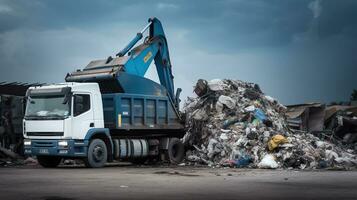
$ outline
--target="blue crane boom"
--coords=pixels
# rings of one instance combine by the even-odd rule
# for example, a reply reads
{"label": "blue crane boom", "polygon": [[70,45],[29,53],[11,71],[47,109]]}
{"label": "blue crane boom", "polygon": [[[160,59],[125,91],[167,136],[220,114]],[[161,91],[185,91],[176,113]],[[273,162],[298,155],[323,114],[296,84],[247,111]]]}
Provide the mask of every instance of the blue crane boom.
{"label": "blue crane boom", "polygon": [[[109,78],[118,77],[118,81],[120,82],[118,75],[124,72],[131,75],[131,81],[139,77],[143,78],[153,60],[155,61],[156,68],[160,83],[166,90],[168,95],[175,106],[175,107],[178,112],[180,103],[179,96],[182,89],[178,88],[175,95],[174,86],[174,77],[172,73],[172,67],[170,59],[168,46],[165,34],[161,22],[156,18],[150,18],[147,25],[139,32],[136,35],[121,51],[117,53],[115,58],[110,57],[105,60],[96,60],[89,63],[85,69],[67,75],[66,81],[78,81],[83,82],[104,80]],[[143,37],[148,28],[149,33],[142,43],[134,47]],[[125,89],[125,85],[124,81],[121,81],[121,88]],[[149,87],[146,85],[138,85],[137,90],[142,90],[138,87]],[[155,93],[155,89],[151,90]],[[130,86],[131,89],[134,86]],[[155,88],[154,84],[152,87]]]}
{"label": "blue crane boom", "polygon": [[[172,99],[175,99],[174,92],[174,85],[173,80],[172,69],[167,42],[163,28],[161,22],[156,18],[150,18],[148,24],[144,27],[142,31],[138,33],[132,41],[123,49],[116,56],[123,57],[127,52],[131,58],[124,66],[126,72],[135,75],[140,76],[144,76],[150,65],[154,59],[157,71],[160,82],[167,90]],[[149,27],[149,35],[146,39],[144,43],[130,51],[133,47],[143,36],[143,34]]]}

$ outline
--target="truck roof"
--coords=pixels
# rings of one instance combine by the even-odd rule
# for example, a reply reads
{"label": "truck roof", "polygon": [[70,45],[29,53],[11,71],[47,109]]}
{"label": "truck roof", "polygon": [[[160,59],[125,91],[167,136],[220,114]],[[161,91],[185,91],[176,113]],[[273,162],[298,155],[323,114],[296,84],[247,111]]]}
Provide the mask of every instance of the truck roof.
{"label": "truck roof", "polygon": [[66,83],[61,83],[51,84],[39,86],[33,86],[29,88],[29,90],[38,89],[54,89],[58,88],[71,87],[72,89],[72,91],[83,91],[87,92],[94,91],[99,91],[99,87],[97,83],[92,83],[94,82],[88,83],[68,82],[64,82]]}

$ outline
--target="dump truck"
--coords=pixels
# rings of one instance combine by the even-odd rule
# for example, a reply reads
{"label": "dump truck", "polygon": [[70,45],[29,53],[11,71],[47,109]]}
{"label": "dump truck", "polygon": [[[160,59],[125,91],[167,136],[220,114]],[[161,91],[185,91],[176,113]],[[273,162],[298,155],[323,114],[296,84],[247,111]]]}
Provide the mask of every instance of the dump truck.
{"label": "dump truck", "polygon": [[[108,162],[119,161],[129,161],[135,163],[143,163],[149,160],[166,160],[172,163],[180,163],[184,156],[184,146],[180,139],[184,134],[184,125],[179,109],[181,88],[177,88],[175,93],[172,69],[167,42],[161,22],[156,18],[150,18],[147,25],[115,56],[100,60],[91,61],[84,69],[66,74],[65,83],[54,84],[31,87],[27,90],[26,97],[27,101],[25,114],[23,122],[24,146],[24,154],[35,156],[43,167],[57,167],[62,159],[82,159],[87,167],[97,168],[102,167]],[[146,72],[154,60],[160,84],[144,77]],[[137,45],[140,40],[144,42]],[[142,40],[147,31],[147,36]]]}

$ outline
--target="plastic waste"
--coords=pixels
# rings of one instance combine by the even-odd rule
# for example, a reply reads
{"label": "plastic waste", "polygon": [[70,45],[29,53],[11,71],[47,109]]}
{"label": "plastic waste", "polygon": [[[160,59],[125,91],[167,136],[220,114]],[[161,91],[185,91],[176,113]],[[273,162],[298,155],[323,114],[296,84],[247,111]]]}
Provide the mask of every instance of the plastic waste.
{"label": "plastic waste", "polygon": [[202,79],[199,79],[196,84],[194,91],[199,97],[200,97],[206,94],[208,90],[207,85],[207,81]]}
{"label": "plastic waste", "polygon": [[337,153],[331,150],[326,150],[325,154],[326,153],[325,157],[326,155],[326,158],[329,158],[327,159],[332,160],[339,157]]}
{"label": "plastic waste", "polygon": [[222,104],[226,106],[230,109],[236,108],[235,107],[236,103],[235,100],[234,100],[230,97],[229,96],[221,95],[218,99],[218,101]]}
{"label": "plastic waste", "polygon": [[202,121],[207,119],[208,117],[207,112],[206,114],[205,110],[201,109],[197,110],[193,113],[193,118],[196,120],[202,120]]}
{"label": "plastic waste", "polygon": [[215,147],[218,142],[218,141],[212,138],[213,139],[210,139],[207,149],[208,153],[208,157],[212,157],[216,152],[216,148]]}
{"label": "plastic waste", "polygon": [[279,165],[278,164],[275,160],[275,157],[274,156],[270,154],[266,154],[263,158],[258,165],[259,168],[274,169],[278,168]]}
{"label": "plastic waste", "polygon": [[215,91],[219,91],[224,90],[224,86],[225,86],[224,82],[220,79],[214,79],[210,81],[208,81],[208,86],[210,90]]}
{"label": "plastic waste", "polygon": [[258,119],[254,119],[252,122],[253,125],[256,126],[260,126],[258,125],[262,122]]}
{"label": "plastic waste", "polygon": [[273,97],[269,96],[266,95],[265,97],[270,103],[274,103],[275,99]]}
{"label": "plastic waste", "polygon": [[222,113],[224,106],[223,104],[218,101],[215,106],[215,108],[218,113]]}
{"label": "plastic waste", "polygon": [[255,90],[256,89],[247,88],[245,92],[244,97],[245,97],[251,100],[255,100],[259,98],[260,96],[260,92]]}
{"label": "plastic waste", "polygon": [[[335,143],[330,137],[320,138],[306,131],[295,131],[289,128],[285,115],[286,107],[282,105],[276,100],[264,94],[256,84],[235,80],[225,79],[209,81],[211,84],[211,88],[207,86],[207,92],[202,96],[192,98],[188,98],[184,105],[184,111],[186,114],[186,133],[182,141],[188,146],[191,147],[186,154],[187,165],[204,164],[213,167],[225,166],[224,163],[229,160],[235,163],[240,163],[240,159],[245,155],[249,155],[252,159],[251,164],[247,165],[241,164],[236,165],[246,167],[259,167],[258,164],[262,167],[267,168],[279,168],[283,167],[295,169],[312,169],[330,167],[335,167],[339,168],[352,166],[357,168],[357,146],[345,145],[342,140]],[[231,99],[235,101],[234,108],[230,109],[233,105]],[[262,160],[268,154],[272,156]],[[200,81],[203,86],[206,81]],[[345,140],[351,140],[346,136]]]}
{"label": "plastic waste", "polygon": [[252,161],[252,157],[248,155],[244,155],[238,159],[230,160],[226,161],[230,164],[231,167],[236,167],[240,168],[241,167],[245,167],[249,165]]}
{"label": "plastic waste", "polygon": [[247,107],[246,106],[245,111],[249,112],[253,112],[255,110],[255,106],[253,105],[251,105]]}
{"label": "plastic waste", "polygon": [[223,140],[228,140],[228,137],[226,133],[223,133],[220,135],[220,139]]}
{"label": "plastic waste", "polygon": [[257,120],[258,118],[261,122],[265,122],[263,121],[267,120],[267,118],[264,112],[260,109],[256,109],[254,112],[254,116]]}
{"label": "plastic waste", "polygon": [[279,146],[279,144],[287,143],[288,141],[284,136],[277,134],[279,135],[274,135],[268,143],[268,149],[271,151],[275,149],[275,148]]}
{"label": "plastic waste", "polygon": [[225,129],[234,124],[240,121],[239,120],[237,117],[233,117],[233,118],[228,119],[223,122],[222,128]]}

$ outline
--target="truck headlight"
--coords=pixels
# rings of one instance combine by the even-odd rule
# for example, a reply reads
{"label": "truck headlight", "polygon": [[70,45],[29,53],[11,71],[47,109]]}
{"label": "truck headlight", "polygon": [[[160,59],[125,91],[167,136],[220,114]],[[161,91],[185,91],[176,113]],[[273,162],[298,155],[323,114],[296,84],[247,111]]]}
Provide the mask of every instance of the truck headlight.
{"label": "truck headlight", "polygon": [[58,141],[58,146],[65,147],[69,146],[68,145],[68,141],[64,140],[62,141]]}
{"label": "truck headlight", "polygon": [[24,142],[24,146],[31,146],[31,140],[25,139]]}

